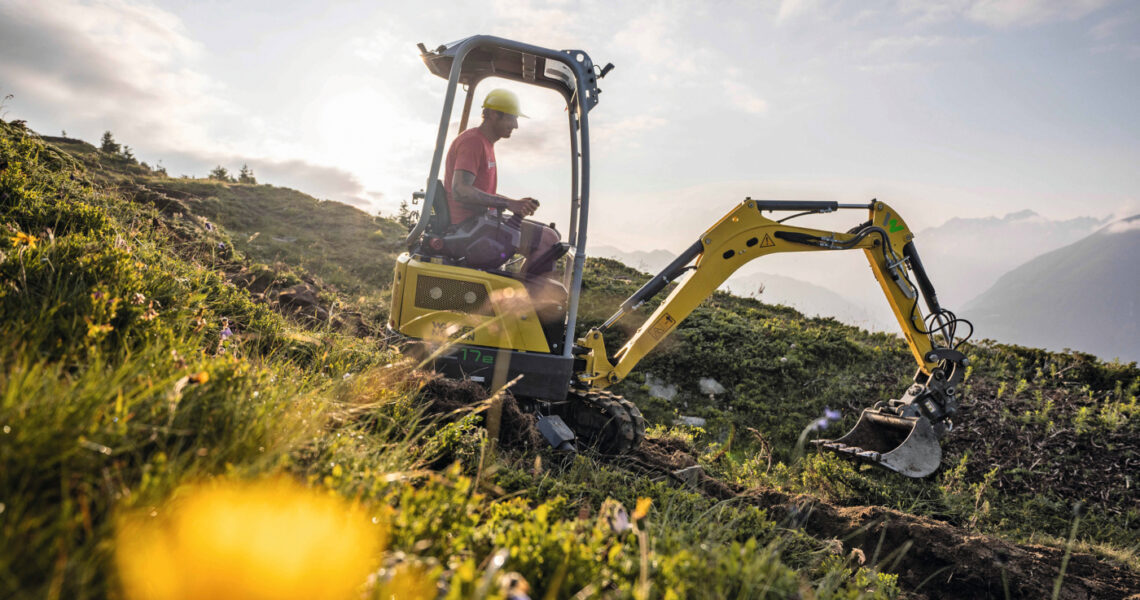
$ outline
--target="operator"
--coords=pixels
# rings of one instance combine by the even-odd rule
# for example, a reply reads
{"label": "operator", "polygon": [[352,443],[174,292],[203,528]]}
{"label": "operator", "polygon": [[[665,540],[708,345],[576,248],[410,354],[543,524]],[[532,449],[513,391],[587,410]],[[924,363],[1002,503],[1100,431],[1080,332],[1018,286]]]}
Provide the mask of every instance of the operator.
{"label": "operator", "polygon": [[[518,117],[527,117],[521,113],[517,94],[505,89],[494,89],[488,93],[482,105],[482,121],[479,126],[460,133],[451,144],[445,162],[444,186],[448,193],[448,204],[452,227],[491,209],[505,209],[524,217],[534,214],[540,203],[533,198],[527,197],[516,200],[497,194],[497,167],[493,144],[502,139],[509,138],[513,130],[518,128]],[[522,220],[518,252],[528,258],[538,256],[560,242],[560,235],[553,229],[534,221]]]}

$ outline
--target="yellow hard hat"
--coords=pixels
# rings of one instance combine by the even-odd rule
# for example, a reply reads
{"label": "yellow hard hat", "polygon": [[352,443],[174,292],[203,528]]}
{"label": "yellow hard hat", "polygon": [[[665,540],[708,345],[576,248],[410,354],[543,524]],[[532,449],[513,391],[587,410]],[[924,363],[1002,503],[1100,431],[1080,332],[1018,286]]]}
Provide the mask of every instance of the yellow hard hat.
{"label": "yellow hard hat", "polygon": [[484,108],[494,110],[519,117],[529,118],[521,112],[519,100],[517,96],[514,92],[504,89],[499,88],[490,91],[486,96],[482,106]]}

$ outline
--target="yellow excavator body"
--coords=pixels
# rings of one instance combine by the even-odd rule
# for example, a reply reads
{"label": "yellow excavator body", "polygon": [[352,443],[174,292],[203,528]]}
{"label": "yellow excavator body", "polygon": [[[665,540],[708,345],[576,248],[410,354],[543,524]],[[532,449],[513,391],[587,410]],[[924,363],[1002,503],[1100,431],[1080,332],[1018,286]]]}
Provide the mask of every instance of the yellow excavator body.
{"label": "yellow excavator body", "polygon": [[541,327],[532,298],[522,282],[503,275],[416,258],[406,253],[398,258],[394,275],[392,310],[388,327],[407,337],[441,343],[451,341],[487,348],[502,348],[530,352],[549,352],[550,348]]}

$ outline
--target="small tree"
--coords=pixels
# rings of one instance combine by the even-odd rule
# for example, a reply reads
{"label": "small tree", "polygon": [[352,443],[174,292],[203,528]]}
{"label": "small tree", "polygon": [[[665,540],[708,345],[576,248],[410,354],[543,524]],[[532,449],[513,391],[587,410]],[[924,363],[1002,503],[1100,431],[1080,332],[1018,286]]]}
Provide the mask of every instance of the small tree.
{"label": "small tree", "polygon": [[419,212],[411,210],[407,201],[408,200],[401,200],[401,204],[396,219],[398,222],[409,230],[413,229],[418,222],[419,218]]}
{"label": "small tree", "polygon": [[112,154],[120,154],[122,147],[114,139],[112,133],[108,130],[103,134],[100,149],[104,152]]}
{"label": "small tree", "polygon": [[129,161],[134,161],[135,157],[132,150],[129,146],[124,145],[122,151],[122,155]]}
{"label": "small tree", "polygon": [[208,178],[212,180],[216,180],[224,182],[233,182],[234,180],[230,175],[227,169],[218,164],[209,174]]}
{"label": "small tree", "polygon": [[243,164],[239,173],[238,182],[244,184],[256,184],[257,182],[252,171],[247,164]]}

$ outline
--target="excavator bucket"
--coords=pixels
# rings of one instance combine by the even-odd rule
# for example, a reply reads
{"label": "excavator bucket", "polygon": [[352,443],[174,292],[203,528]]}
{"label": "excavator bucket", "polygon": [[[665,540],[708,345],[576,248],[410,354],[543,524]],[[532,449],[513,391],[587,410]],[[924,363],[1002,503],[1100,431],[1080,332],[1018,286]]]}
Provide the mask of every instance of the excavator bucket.
{"label": "excavator bucket", "polygon": [[842,437],[834,440],[813,440],[814,444],[824,449],[894,471],[908,477],[920,478],[931,474],[939,467],[942,455],[938,436],[930,422],[925,416],[907,417],[885,414],[874,409],[865,409],[854,428]]}

